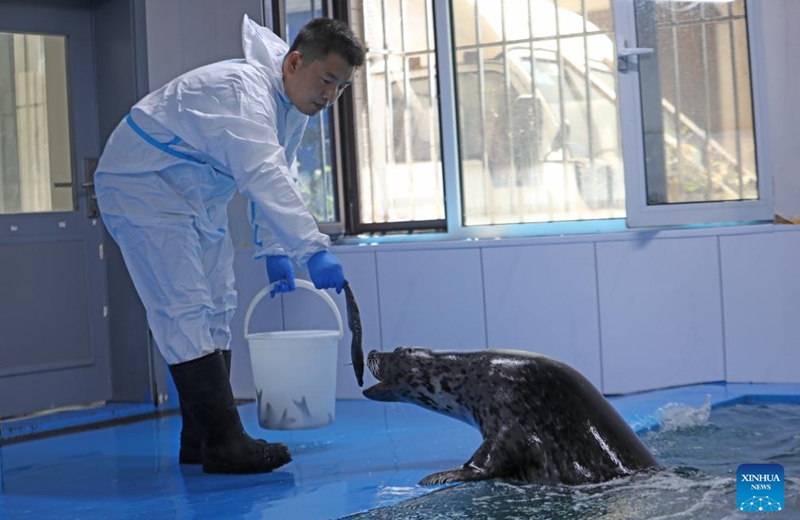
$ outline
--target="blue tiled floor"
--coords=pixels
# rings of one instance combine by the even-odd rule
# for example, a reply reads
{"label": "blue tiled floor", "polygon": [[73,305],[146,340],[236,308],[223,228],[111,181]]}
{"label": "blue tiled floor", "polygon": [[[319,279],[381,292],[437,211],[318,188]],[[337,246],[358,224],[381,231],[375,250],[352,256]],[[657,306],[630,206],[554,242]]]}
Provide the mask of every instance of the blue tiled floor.
{"label": "blue tiled floor", "polygon": [[[334,424],[324,429],[290,432],[266,432],[258,426],[254,404],[239,407],[246,428],[251,434],[288,443],[295,461],[271,474],[238,476],[203,475],[199,467],[180,467],[176,460],[180,420],[178,415],[12,444],[0,448],[2,459],[3,491],[0,495],[0,518],[66,519],[113,518],[172,518],[203,519],[227,518],[297,520],[337,518],[377,507],[384,507],[437,489],[416,485],[428,473],[461,465],[480,444],[479,432],[457,421],[405,404],[383,404],[366,401],[339,401]],[[640,430],[654,426],[654,410],[670,401],[698,407],[711,394],[714,406],[751,397],[756,400],[798,402],[800,385],[700,385],[610,398],[626,420]],[[4,432],[15,431],[7,423]]]}

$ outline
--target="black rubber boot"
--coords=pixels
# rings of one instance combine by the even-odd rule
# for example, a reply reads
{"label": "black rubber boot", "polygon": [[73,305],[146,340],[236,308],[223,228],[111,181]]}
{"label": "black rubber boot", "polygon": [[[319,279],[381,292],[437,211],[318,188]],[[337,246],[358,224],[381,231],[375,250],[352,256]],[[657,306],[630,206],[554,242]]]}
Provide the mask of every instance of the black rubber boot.
{"label": "black rubber boot", "polygon": [[254,439],[245,433],[233,398],[223,353],[218,351],[206,356],[187,362],[169,366],[184,409],[201,440],[201,462],[205,473],[261,473],[271,471],[291,461],[288,449],[283,443],[268,443]]}
{"label": "black rubber boot", "polygon": [[[180,400],[180,408],[182,420],[182,426],[180,438],[179,463],[184,464],[201,464],[202,460],[201,455],[201,439],[197,429],[187,411],[182,399]],[[230,376],[231,360],[231,350],[221,350],[229,379]]]}
{"label": "black rubber boot", "polygon": [[[192,465],[202,463],[201,450],[201,438],[182,400],[179,400],[182,420],[182,426],[180,438],[179,463]],[[231,350],[227,349],[221,351],[225,364],[228,377],[230,377],[231,363]],[[258,443],[266,444],[265,440],[256,439]]]}

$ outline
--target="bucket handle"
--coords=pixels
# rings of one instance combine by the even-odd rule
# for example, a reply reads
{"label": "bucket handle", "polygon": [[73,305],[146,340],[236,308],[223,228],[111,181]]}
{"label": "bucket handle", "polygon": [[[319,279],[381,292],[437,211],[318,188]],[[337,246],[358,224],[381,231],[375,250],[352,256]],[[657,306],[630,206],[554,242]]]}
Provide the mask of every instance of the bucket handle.
{"label": "bucket handle", "polygon": [[[297,278],[295,282],[296,287],[306,289],[316,294],[324,300],[333,311],[337,321],[339,333],[339,339],[343,338],[343,325],[341,315],[338,308],[333,300],[328,294],[323,291],[316,289],[310,281]],[[255,307],[270,291],[274,284],[270,284],[258,292],[251,302],[246,312],[244,323],[244,333],[245,339],[248,335],[248,331],[251,315]]]}

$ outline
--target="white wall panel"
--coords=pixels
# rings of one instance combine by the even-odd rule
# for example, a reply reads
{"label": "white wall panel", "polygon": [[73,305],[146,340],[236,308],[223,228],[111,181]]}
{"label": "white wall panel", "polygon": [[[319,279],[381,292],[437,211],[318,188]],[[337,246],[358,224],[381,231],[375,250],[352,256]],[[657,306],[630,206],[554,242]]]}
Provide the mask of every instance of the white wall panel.
{"label": "white wall panel", "polygon": [[383,350],[391,350],[398,346],[419,346],[442,350],[477,350],[486,348],[486,339],[480,253],[478,248],[464,249],[378,252],[377,257],[382,339]]}
{"label": "white wall panel", "polygon": [[605,393],[622,393],[724,379],[721,294],[717,237],[598,243],[597,249],[604,385]]}
{"label": "white wall panel", "polygon": [[580,372],[600,389],[601,381],[597,288],[594,248],[591,243],[579,244],[515,247],[491,247],[482,249],[486,299],[486,316],[489,348],[508,348],[542,353],[569,364]]}
{"label": "white wall panel", "polygon": [[261,0],[227,0],[223,2],[216,0],[146,0],[146,14],[148,49],[148,70],[150,89],[155,90],[177,76],[192,69],[220,60],[243,57],[241,38],[242,17],[246,14],[259,23],[263,23]]}
{"label": "white wall panel", "polygon": [[[156,90],[172,79],[192,69],[218,61],[243,57],[241,32],[242,18],[246,14],[258,23],[262,23],[262,0],[147,0],[146,7],[149,87],[151,91]],[[230,233],[235,246],[249,248],[253,245],[253,232],[247,216],[247,199],[237,192],[228,208]]]}
{"label": "white wall panel", "polygon": [[721,244],[727,371],[728,380],[734,382],[800,382],[800,320],[797,315],[800,292],[800,277],[797,273],[798,258],[800,258],[800,232],[793,230],[768,234],[722,237]]}
{"label": "white wall panel", "polygon": [[[360,253],[341,253],[333,250],[342,264],[360,311],[362,328],[362,345],[366,363],[366,355],[371,350],[381,350],[380,331],[380,323],[375,253],[371,251]],[[335,328],[335,319],[329,309],[317,296],[305,290],[284,296],[284,308],[286,328],[290,330],[329,328]],[[345,399],[363,398],[361,393],[363,389],[358,387],[352,366],[350,350],[352,336],[347,323],[346,300],[344,293],[338,294],[333,290],[326,291],[336,303],[343,321],[344,337],[339,343],[337,371],[337,397]],[[377,382],[365,367],[364,388]],[[299,271],[298,276],[305,279],[310,279],[306,271]]]}
{"label": "white wall panel", "polygon": [[[344,265],[361,307],[365,349],[390,350],[400,345],[418,345],[438,349],[527,348],[561,359],[578,369],[606,393],[621,393],[725,379],[723,344],[727,345],[727,373],[730,381],[796,382],[800,353],[797,343],[800,326],[794,316],[796,295],[800,293],[800,278],[795,275],[794,261],[800,252],[800,229],[782,227],[777,230],[740,235],[660,238],[649,241],[595,241],[490,247],[474,245],[462,248],[432,244],[429,249],[334,247]],[[252,262],[252,249],[238,249],[235,265],[241,308],[234,318],[234,364],[232,378],[237,398],[254,397],[249,357],[241,331],[244,312],[255,292],[267,282],[263,262]],[[258,307],[253,327],[261,331],[288,328],[334,327],[334,318],[324,303],[300,291],[284,298],[285,313],[279,299],[265,301]],[[355,384],[349,357],[350,334],[348,330],[339,346],[338,398],[361,398],[361,390]],[[333,294],[342,315],[346,317],[344,297]],[[597,276],[592,261],[595,249]]]}

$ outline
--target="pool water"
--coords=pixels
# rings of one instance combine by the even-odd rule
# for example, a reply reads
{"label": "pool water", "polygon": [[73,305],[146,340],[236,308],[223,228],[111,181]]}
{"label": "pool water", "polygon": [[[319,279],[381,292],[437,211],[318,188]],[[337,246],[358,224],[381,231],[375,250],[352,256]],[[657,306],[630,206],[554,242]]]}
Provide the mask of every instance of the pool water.
{"label": "pool water", "polygon": [[[346,517],[353,520],[437,520],[441,519],[500,520],[659,520],[673,519],[726,520],[760,518],[800,519],[800,404],[737,404],[711,409],[710,402],[697,408],[668,404],[658,411],[658,427],[641,435],[644,442],[664,467],[659,470],[643,473],[602,484],[572,487],[532,485],[513,485],[495,481],[461,484],[445,488],[392,506]],[[736,470],[743,463],[765,464],[774,463],[783,465],[786,475],[784,484],[785,502],[783,511],[770,513],[739,512],[736,506]]]}

